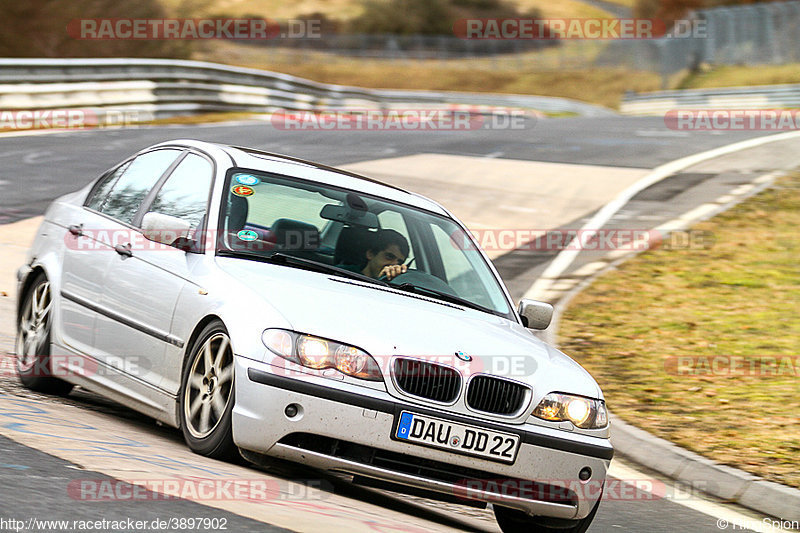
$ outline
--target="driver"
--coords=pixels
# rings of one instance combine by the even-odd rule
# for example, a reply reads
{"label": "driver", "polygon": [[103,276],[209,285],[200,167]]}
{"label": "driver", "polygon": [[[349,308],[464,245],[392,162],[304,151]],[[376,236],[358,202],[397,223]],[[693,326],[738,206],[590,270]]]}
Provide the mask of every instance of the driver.
{"label": "driver", "polygon": [[366,252],[367,263],[361,273],[372,278],[380,278],[384,276],[389,280],[407,271],[408,267],[404,263],[409,252],[409,245],[404,236],[395,230],[385,229],[379,231],[371,246]]}
{"label": "driver", "polygon": [[360,273],[366,276],[377,279],[385,276],[388,281],[407,271],[408,267],[404,263],[409,251],[409,246],[405,237],[397,231],[389,229],[379,230],[372,238],[370,246],[365,252],[366,265],[362,260],[361,265],[336,265],[340,268]]}

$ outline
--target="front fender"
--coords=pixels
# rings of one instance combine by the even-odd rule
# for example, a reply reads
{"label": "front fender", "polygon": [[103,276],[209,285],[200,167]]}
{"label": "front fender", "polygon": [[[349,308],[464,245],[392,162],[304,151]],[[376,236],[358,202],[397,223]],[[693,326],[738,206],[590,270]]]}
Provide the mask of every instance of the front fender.
{"label": "front fender", "polygon": [[222,321],[229,333],[232,348],[235,354],[263,361],[266,349],[261,340],[263,330],[272,327],[291,329],[291,324],[277,309],[261,298],[257,296],[244,284],[217,269],[212,258],[203,258],[197,266],[198,275],[192,283],[187,283],[181,292],[176,305],[171,331],[174,336],[183,341],[183,347],[169,346],[168,351],[169,363],[161,387],[174,395],[179,393],[183,362],[191,347],[193,336],[208,317],[217,317]]}

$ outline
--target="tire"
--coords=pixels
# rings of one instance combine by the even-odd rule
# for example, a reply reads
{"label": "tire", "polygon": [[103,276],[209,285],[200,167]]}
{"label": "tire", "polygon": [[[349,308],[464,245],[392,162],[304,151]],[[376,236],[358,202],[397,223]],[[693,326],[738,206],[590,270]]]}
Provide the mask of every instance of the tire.
{"label": "tire", "polygon": [[179,401],[179,415],[181,427],[186,443],[193,452],[212,458],[226,460],[237,460],[239,456],[238,450],[233,441],[231,424],[234,401],[234,361],[229,337],[223,324],[219,320],[210,323],[203,329],[191,348],[183,369]]}
{"label": "tire", "polygon": [[18,317],[17,332],[15,347],[17,372],[22,385],[31,390],[48,394],[67,395],[73,388],[72,384],[53,376],[51,364],[52,296],[49,282],[43,273],[38,273],[24,296]]}
{"label": "tire", "polygon": [[591,512],[584,518],[580,520],[564,520],[533,516],[517,510],[494,506],[494,513],[499,526],[503,533],[583,533],[587,531],[599,508],[600,501],[598,500]]}

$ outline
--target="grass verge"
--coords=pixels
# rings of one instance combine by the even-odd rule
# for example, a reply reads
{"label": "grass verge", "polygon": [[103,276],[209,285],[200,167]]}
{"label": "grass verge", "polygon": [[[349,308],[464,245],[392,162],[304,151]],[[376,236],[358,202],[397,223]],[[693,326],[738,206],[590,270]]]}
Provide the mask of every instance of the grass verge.
{"label": "grass verge", "polygon": [[[345,21],[355,18],[364,11],[363,4],[360,0],[303,0],[296,2],[287,2],[283,0],[197,0],[189,3],[193,9],[194,16],[208,16],[222,13],[232,16],[257,16],[279,20],[291,19],[319,12],[330,18]],[[539,9],[543,18],[611,18],[611,14],[601,8],[595,7],[579,0],[562,0],[555,2],[548,0],[510,0],[508,3],[523,12],[532,8]],[[179,14],[186,9],[187,0],[160,0],[170,13]],[[611,3],[627,4],[634,0],[612,0]]]}
{"label": "grass verge", "polygon": [[[203,43],[194,54],[193,59],[281,72],[321,82],[373,88],[384,88],[509,93],[565,97],[618,109],[626,91],[643,92],[658,91],[663,87],[659,73],[622,68],[588,67],[605,44],[599,41],[572,41],[545,51],[481,58],[437,60],[393,60],[339,56],[309,51],[297,51],[251,46],[230,42]],[[736,86],[800,83],[800,63],[783,65],[741,66],[723,66],[705,69],[699,73],[679,72],[669,77],[668,89],[689,89]]]}
{"label": "grass verge", "polygon": [[199,49],[192,59],[230,64],[285,73],[321,82],[372,88],[382,88],[525,94],[571,98],[613,108],[618,107],[626,90],[652,91],[660,89],[661,79],[658,73],[636,71],[620,68],[573,68],[598,52],[602,42],[573,42],[564,47],[537,53],[475,59],[429,60],[381,60],[366,58],[335,56],[309,51],[298,53],[226,42],[215,43]]}
{"label": "grass verge", "polygon": [[[715,246],[700,250],[654,250],[643,253],[597,280],[574,299],[563,317],[560,333],[562,348],[585,366],[600,382],[611,410],[623,419],[654,434],[717,461],[790,486],[800,487],[797,459],[800,454],[800,364],[800,322],[796,313],[800,306],[800,232],[800,171],[778,181],[776,185],[725,213],[695,227],[715,234]],[[726,355],[761,361],[760,357],[776,357],[780,361],[794,361],[793,366],[780,366],[761,375],[731,375],[720,368],[718,372],[706,372],[702,365],[673,367],[674,357],[682,356],[710,358]]]}
{"label": "grass verge", "polygon": [[607,11],[589,4],[580,0],[560,0],[556,3],[551,0],[513,0],[511,3],[523,12],[532,9],[538,10],[543,18],[612,18],[613,15]]}
{"label": "grass verge", "polygon": [[705,70],[699,73],[687,75],[678,85],[678,89],[699,88],[708,88],[759,85],[792,84],[800,83],[800,66],[796,63],[782,65],[738,66],[721,66]]}

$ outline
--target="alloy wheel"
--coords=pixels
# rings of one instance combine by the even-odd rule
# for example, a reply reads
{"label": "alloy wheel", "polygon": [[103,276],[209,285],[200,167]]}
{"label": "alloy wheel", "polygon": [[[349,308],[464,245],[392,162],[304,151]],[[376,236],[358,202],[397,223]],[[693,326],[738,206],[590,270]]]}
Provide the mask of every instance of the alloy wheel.
{"label": "alloy wheel", "polygon": [[184,394],[184,415],[189,433],[198,440],[204,438],[212,433],[219,423],[231,399],[233,391],[233,355],[228,335],[218,332],[208,338],[200,349],[195,353]]}
{"label": "alloy wheel", "polygon": [[50,321],[50,313],[52,305],[49,282],[45,281],[35,287],[32,294],[20,316],[16,347],[17,362],[19,369],[25,371],[31,369],[36,363],[43,345],[49,337]]}

